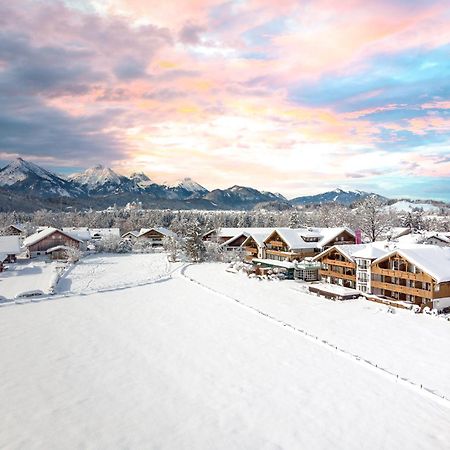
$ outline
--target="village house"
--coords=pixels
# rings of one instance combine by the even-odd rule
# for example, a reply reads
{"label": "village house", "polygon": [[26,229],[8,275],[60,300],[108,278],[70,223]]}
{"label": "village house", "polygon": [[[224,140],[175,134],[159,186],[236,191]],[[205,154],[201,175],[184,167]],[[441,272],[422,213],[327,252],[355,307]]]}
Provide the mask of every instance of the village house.
{"label": "village house", "polygon": [[450,248],[420,244],[397,247],[398,243],[385,241],[368,244],[334,246],[317,255],[314,260],[321,262],[320,276],[322,281],[355,289],[362,293],[386,297],[396,301],[412,303],[440,310],[450,306]]}
{"label": "village house", "polygon": [[11,224],[3,229],[2,231],[2,235],[7,236],[25,236],[26,232],[25,228],[21,225],[15,224]]}
{"label": "village house", "polygon": [[80,249],[82,241],[76,237],[71,235],[68,233],[52,227],[49,227],[31,235],[26,238],[23,243],[24,247],[26,247],[29,258],[45,255],[47,250],[60,245]]}
{"label": "village house", "polygon": [[400,301],[405,301],[440,310],[450,306],[450,248],[430,245],[417,245],[393,250],[377,259],[372,263],[371,270],[372,274],[371,289],[374,294],[387,296]]}
{"label": "village house", "polygon": [[94,241],[98,241],[110,239],[120,239],[120,228],[101,228],[79,227],[63,227],[61,230],[85,242]]}
{"label": "village house", "polygon": [[264,258],[273,260],[300,261],[307,257],[313,257],[325,249],[337,244],[355,244],[355,234],[349,228],[340,228],[303,228],[299,229],[281,228],[276,228],[264,241]]}
{"label": "village house", "polygon": [[129,231],[123,234],[122,233],[121,239],[130,241],[132,243],[136,242],[137,239],[139,234],[139,231]]}
{"label": "village house", "polygon": [[22,252],[20,243],[19,236],[15,235],[9,236],[0,236],[0,253],[4,255],[3,261],[11,263],[16,261],[17,256]]}
{"label": "village house", "polygon": [[21,248],[19,240],[19,236],[0,236],[0,272],[3,272],[5,267],[5,263],[11,263],[15,262],[17,257],[21,252]]}
{"label": "village house", "polygon": [[139,233],[137,237],[138,241],[144,240],[152,247],[158,248],[163,246],[163,239],[166,237],[172,238],[176,238],[176,234],[170,230],[166,228],[162,227],[156,227],[154,228],[142,228]]}

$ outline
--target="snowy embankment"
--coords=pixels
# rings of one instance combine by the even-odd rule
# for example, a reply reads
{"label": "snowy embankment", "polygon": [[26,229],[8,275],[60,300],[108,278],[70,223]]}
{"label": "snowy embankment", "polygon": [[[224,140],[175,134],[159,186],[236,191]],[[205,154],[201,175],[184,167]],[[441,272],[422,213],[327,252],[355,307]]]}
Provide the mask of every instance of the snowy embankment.
{"label": "snowy embankment", "polygon": [[152,254],[125,254],[121,255],[111,254],[100,254],[92,255],[82,259],[63,275],[58,284],[57,289],[57,293],[87,293],[118,288],[131,287],[143,283],[154,281],[168,275],[169,273],[176,265],[172,265],[168,262],[166,253],[156,253]]}
{"label": "snowy embankment", "polygon": [[224,264],[190,265],[185,271],[186,275],[206,286],[257,309],[306,332],[327,341],[330,345],[335,346],[413,382],[418,386],[422,385],[438,394],[450,398],[450,359],[448,355],[450,339],[450,323],[425,314],[417,315],[405,310],[395,310],[395,314],[387,314],[388,307],[367,301],[359,300],[337,302],[309,295],[299,291],[300,285],[293,281],[273,282],[250,279],[245,275],[228,273]]}
{"label": "snowy embankment", "polygon": [[50,263],[42,261],[32,261],[30,262],[21,262],[8,265],[8,270],[2,273],[0,277],[0,296],[5,298],[11,300],[22,294],[29,293],[32,291],[40,292],[44,295],[51,294],[59,278],[59,274],[63,268],[60,263]]}
{"label": "snowy embankment", "polygon": [[[0,413],[2,420],[0,448],[17,449],[105,448],[218,449],[266,448],[309,449],[340,448],[344,449],[415,448],[446,449],[450,438],[450,411],[448,407],[314,343],[287,328],[175,274],[173,280],[121,291],[81,296],[73,296],[59,302],[47,302],[0,310],[0,378]],[[188,270],[191,275],[207,280],[214,276],[208,266],[200,265]],[[224,279],[229,286],[215,280],[225,290],[236,291],[235,280],[246,290],[247,280],[237,277]],[[283,282],[264,292],[273,294],[281,291]]]}

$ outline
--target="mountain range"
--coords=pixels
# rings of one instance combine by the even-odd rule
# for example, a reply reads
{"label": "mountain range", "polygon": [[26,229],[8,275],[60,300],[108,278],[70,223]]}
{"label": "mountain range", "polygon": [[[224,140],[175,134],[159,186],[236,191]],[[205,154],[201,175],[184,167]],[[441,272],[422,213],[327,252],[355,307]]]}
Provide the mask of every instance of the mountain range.
{"label": "mountain range", "polygon": [[351,204],[373,194],[362,191],[347,191],[340,189],[313,196],[297,197],[289,201],[283,195],[235,185],[227,189],[215,189],[210,191],[190,178],[185,178],[173,184],[160,184],[153,182],[145,173],[135,173],[128,177],[117,173],[112,169],[99,165],[88,169],[83,172],[66,177],[51,172],[33,163],[18,158],[0,170],[0,210],[31,210],[45,207],[51,209],[64,209],[71,206],[78,208],[88,207],[101,208],[115,204],[120,206],[137,199],[147,208],[206,209],[250,209],[260,205],[279,204],[284,206],[329,203]]}

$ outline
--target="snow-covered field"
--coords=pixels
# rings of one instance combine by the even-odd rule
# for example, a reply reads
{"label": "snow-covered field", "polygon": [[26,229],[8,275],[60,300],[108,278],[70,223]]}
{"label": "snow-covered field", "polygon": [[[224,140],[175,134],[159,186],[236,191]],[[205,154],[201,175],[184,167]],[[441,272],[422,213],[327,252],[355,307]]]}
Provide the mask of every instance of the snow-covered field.
{"label": "snow-covered field", "polygon": [[226,272],[224,264],[204,264],[188,267],[185,274],[201,283],[255,308],[328,341],[333,344],[419,384],[425,385],[437,392],[450,398],[450,323],[437,317],[421,314],[415,314],[407,310],[396,309],[394,314],[389,314],[386,306],[367,301],[357,300],[342,302],[335,302],[300,292],[300,285],[294,281],[271,282],[248,279],[244,274],[233,274]]}
{"label": "snow-covered field", "polygon": [[[417,316],[389,315],[371,305],[333,302],[309,297],[292,290],[293,283],[259,282],[223,272],[223,265],[207,264],[187,267],[184,274],[225,294],[217,293],[187,278],[177,269],[167,281],[122,290],[61,298],[57,300],[0,309],[0,416],[0,448],[15,449],[136,448],[187,449],[392,449],[447,449],[450,438],[450,404],[322,343],[230,299],[238,293],[253,304],[266,308],[278,303],[282,309],[272,308],[271,315],[284,314],[294,320],[310,320],[304,325],[315,324],[315,332],[328,331],[330,337],[342,340],[342,345],[350,345],[353,337],[371,347],[371,357],[390,360],[391,346],[386,346],[386,333],[404,343],[404,352],[418,364],[402,362],[400,367],[423,374],[426,364],[431,375],[427,381],[444,388],[448,372],[448,357],[434,351],[430,341],[430,355],[423,351],[421,333],[434,327],[438,345],[448,345],[447,323],[431,317],[416,321]],[[411,331],[401,331],[403,326],[415,328],[418,348],[408,341]],[[104,285],[111,285],[107,271],[95,271],[99,284],[105,275]],[[149,255],[149,266],[162,268],[157,255]],[[128,260],[128,270],[136,272],[141,261]],[[371,337],[378,326],[379,349]],[[310,301],[311,306],[298,308],[293,304],[294,298],[300,305]],[[392,347],[396,354],[401,344]]]}
{"label": "snow-covered field", "polygon": [[40,290],[45,294],[49,293],[53,281],[56,273],[57,263],[46,263],[43,261],[34,261],[30,262],[21,262],[14,264],[8,264],[8,270],[0,274],[0,297],[4,297],[7,299],[14,299],[16,295],[34,290]]}
{"label": "snow-covered field", "polygon": [[91,292],[118,287],[130,286],[155,280],[165,275],[169,272],[169,264],[167,260],[167,256],[163,253],[156,253],[154,254],[125,254],[121,255],[101,254],[96,254],[82,259],[76,264],[63,276],[58,285],[58,293],[73,292],[77,293],[86,292]]}

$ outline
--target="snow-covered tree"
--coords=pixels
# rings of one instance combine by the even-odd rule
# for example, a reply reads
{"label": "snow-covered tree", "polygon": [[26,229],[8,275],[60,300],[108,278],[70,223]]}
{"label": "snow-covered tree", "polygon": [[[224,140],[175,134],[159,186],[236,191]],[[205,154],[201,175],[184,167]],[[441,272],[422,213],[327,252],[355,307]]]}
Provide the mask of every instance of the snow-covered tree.
{"label": "snow-covered tree", "polygon": [[196,262],[200,262],[204,260],[205,254],[206,252],[204,243],[202,239],[203,234],[202,230],[198,221],[193,221],[188,224],[186,231],[186,235],[184,241],[184,250],[186,255],[191,261]]}
{"label": "snow-covered tree", "polygon": [[163,246],[164,250],[168,253],[168,257],[169,261],[175,262],[179,259],[180,255],[182,252],[182,243],[180,239],[179,238],[171,237],[164,237],[162,243],[163,241]]}
{"label": "snow-covered tree", "polygon": [[384,203],[374,196],[367,197],[358,204],[356,212],[356,218],[359,226],[365,236],[372,242],[376,241],[377,239],[391,228],[394,222],[392,212],[384,207]]}

